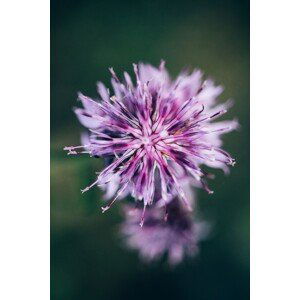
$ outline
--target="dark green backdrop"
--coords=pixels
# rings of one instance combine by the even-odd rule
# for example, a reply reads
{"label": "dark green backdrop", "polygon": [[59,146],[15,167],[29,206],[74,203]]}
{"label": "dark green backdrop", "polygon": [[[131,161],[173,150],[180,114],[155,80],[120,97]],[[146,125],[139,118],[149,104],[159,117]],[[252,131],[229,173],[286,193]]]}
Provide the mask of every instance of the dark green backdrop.
{"label": "dark green backdrop", "polygon": [[[51,299],[63,300],[124,299],[172,299],[243,300],[249,298],[249,5],[248,1],[211,0],[207,1],[133,1],[51,0]],[[91,96],[96,96],[96,81],[101,80],[108,85],[110,76],[106,68],[113,66],[116,71],[130,70],[132,62],[142,61],[158,64],[161,58],[165,59],[173,77],[185,66],[199,67],[218,82],[226,87],[221,99],[234,98],[235,104],[225,118],[238,117],[242,130],[225,135],[225,147],[238,161],[229,176],[223,176],[222,172],[216,171],[216,180],[209,182],[216,194],[208,195],[203,191],[197,191],[199,212],[215,225],[210,239],[203,243],[200,255],[171,270],[164,261],[147,266],[140,262],[136,254],[125,249],[117,234],[120,218],[118,205],[103,216],[100,212],[102,191],[94,189],[81,196],[80,189],[88,185],[94,178],[94,172],[101,168],[101,160],[91,159],[87,157],[67,157],[62,147],[79,143],[81,127],[72,112],[72,107],[76,105],[76,94],[79,90]]]}

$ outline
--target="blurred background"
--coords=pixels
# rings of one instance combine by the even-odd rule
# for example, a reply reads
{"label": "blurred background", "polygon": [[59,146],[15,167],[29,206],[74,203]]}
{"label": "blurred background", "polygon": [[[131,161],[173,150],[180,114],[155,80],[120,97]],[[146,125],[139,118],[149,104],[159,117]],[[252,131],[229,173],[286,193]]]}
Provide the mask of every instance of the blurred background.
{"label": "blurred background", "polygon": [[[51,0],[51,299],[64,300],[102,299],[106,300],[129,299],[205,299],[209,300],[220,299],[249,299],[249,1],[227,0],[143,1]],[[137,253],[126,249],[118,234],[118,227],[122,219],[118,205],[105,214],[100,213],[102,192],[97,187],[82,195],[79,191],[94,180],[96,172],[102,168],[102,160],[81,156],[68,157],[62,149],[66,145],[76,145],[80,143],[80,133],[82,129],[71,109],[76,105],[77,92],[81,91],[91,97],[96,96],[96,83],[99,79],[109,86],[110,75],[107,69],[112,65],[117,73],[126,70],[132,72],[132,63],[142,61],[158,65],[161,58],[166,59],[166,65],[173,77],[184,67],[199,68],[226,88],[219,100],[234,99],[235,105],[224,118],[238,117],[241,126],[240,130],[224,136],[224,147],[237,161],[229,176],[224,176],[221,171],[214,171],[216,178],[208,183],[215,192],[212,196],[201,190],[197,191],[199,215],[214,224],[213,231],[209,239],[201,244],[201,253],[195,258],[186,260],[176,268],[170,268],[164,259],[150,265],[140,262]]]}

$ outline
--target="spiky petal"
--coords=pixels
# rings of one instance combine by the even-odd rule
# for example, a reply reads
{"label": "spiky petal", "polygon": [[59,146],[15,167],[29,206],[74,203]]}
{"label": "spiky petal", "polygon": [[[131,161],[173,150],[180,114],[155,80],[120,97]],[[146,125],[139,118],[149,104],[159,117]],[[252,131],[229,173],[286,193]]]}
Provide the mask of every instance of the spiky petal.
{"label": "spiky petal", "polygon": [[[176,193],[189,208],[190,202],[185,193],[180,180],[182,174],[198,182],[207,192],[212,193],[205,181],[206,174],[199,166],[206,165],[228,171],[228,165],[234,165],[234,160],[227,152],[220,148],[221,144],[220,135],[236,128],[238,123],[234,121],[213,122],[219,117],[226,113],[229,103],[215,107],[216,98],[222,91],[221,86],[215,86],[211,80],[203,81],[201,72],[196,70],[190,74],[182,72],[173,82],[170,78],[163,61],[158,68],[146,64],[133,65],[137,84],[133,84],[129,75],[125,71],[123,83],[117,76],[111,67],[113,93],[112,96],[102,83],[98,83],[98,91],[101,97],[101,101],[93,100],[79,92],[78,99],[82,102],[83,108],[74,109],[76,114],[82,124],[90,130],[90,134],[82,146],[65,148],[69,154],[87,153],[96,157],[104,156],[110,159],[110,164],[101,171],[93,184],[84,191],[95,185],[103,187],[111,182],[117,183],[116,195],[118,197],[130,192],[134,198],[144,202],[144,207],[153,203],[154,195],[159,194],[160,200],[167,203]],[[111,204],[118,198],[115,197]]]}

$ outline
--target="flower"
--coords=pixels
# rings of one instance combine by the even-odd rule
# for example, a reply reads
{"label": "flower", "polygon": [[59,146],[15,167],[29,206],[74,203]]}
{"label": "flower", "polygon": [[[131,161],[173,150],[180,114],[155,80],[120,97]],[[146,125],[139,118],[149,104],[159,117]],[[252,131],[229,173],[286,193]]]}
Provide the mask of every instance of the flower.
{"label": "flower", "polygon": [[191,73],[183,72],[173,81],[171,80],[163,61],[158,68],[145,64],[133,65],[136,81],[134,85],[129,74],[125,72],[123,83],[110,67],[112,77],[111,81],[114,92],[112,96],[102,82],[98,82],[98,91],[101,97],[100,101],[94,100],[80,93],[78,97],[84,108],[76,108],[75,112],[80,121],[91,132],[82,146],[65,147],[69,154],[87,153],[95,157],[105,157],[109,163],[98,175],[96,181],[82,191],[83,193],[96,185],[103,187],[109,183],[114,187],[108,193],[109,197],[116,189],[115,196],[108,206],[102,208],[104,213],[120,196],[130,193],[135,199],[143,201],[145,214],[145,207],[153,203],[154,196],[159,194],[160,200],[166,204],[177,194],[189,209],[190,201],[185,194],[181,181],[182,177],[195,181],[209,193],[213,193],[208,187],[205,180],[208,174],[201,169],[201,165],[222,169],[228,173],[228,165],[234,165],[235,161],[228,153],[221,148],[221,135],[236,128],[238,123],[234,121],[212,122],[226,112],[230,102],[216,106],[216,99],[223,90],[220,86],[215,86],[211,80],[202,81],[202,72],[196,70]]}
{"label": "flower", "polygon": [[148,208],[145,214],[145,219],[143,227],[139,227],[139,221],[142,214],[142,209],[129,206],[125,206],[124,210],[125,220],[121,227],[121,232],[125,239],[127,246],[138,251],[142,259],[146,261],[158,260],[164,253],[167,253],[169,263],[173,265],[181,262],[184,256],[194,256],[198,251],[198,242],[205,239],[209,232],[210,227],[208,223],[203,221],[201,222],[195,221],[193,215],[183,207],[178,198],[176,196],[167,206],[167,217],[163,218],[163,209],[155,207]]}

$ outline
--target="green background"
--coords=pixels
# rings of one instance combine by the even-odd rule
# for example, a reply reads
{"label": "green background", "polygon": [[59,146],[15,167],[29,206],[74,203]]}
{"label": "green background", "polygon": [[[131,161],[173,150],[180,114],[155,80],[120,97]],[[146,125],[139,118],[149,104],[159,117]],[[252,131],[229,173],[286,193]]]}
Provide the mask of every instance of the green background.
{"label": "green background", "polygon": [[[249,299],[249,5],[248,1],[174,1],[131,1],[51,0],[51,299],[64,300],[89,299],[144,299],[219,299]],[[166,65],[173,77],[184,67],[199,67],[208,75],[224,86],[225,90],[220,99],[224,101],[231,97],[236,103],[224,119],[237,117],[241,125],[240,130],[224,136],[224,146],[238,162],[229,176],[224,176],[221,171],[214,171],[216,179],[210,181],[210,187],[216,192],[211,196],[201,190],[197,190],[198,204],[198,213],[213,224],[213,230],[209,239],[201,244],[201,253],[194,259],[188,259],[175,268],[168,267],[165,260],[148,265],[139,261],[137,253],[127,250],[118,234],[118,227],[122,219],[118,204],[106,214],[100,214],[102,192],[96,188],[82,195],[79,191],[93,181],[96,172],[102,168],[102,160],[82,156],[70,157],[62,150],[65,145],[76,145],[80,143],[80,133],[82,129],[71,109],[76,105],[76,95],[79,90],[90,96],[96,96],[96,83],[99,79],[109,86],[110,75],[107,68],[113,66],[117,72],[129,70],[132,75],[132,63],[142,61],[158,65],[161,58],[166,60]]]}

